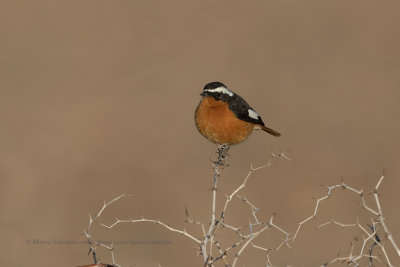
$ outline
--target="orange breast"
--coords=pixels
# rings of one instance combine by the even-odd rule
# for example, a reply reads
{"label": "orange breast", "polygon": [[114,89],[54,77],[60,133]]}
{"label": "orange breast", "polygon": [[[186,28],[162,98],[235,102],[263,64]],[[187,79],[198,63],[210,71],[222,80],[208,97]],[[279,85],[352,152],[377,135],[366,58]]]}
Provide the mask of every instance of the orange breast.
{"label": "orange breast", "polygon": [[204,97],[197,107],[195,114],[195,121],[199,132],[209,140],[218,144],[237,144],[247,139],[249,135],[253,132],[254,124],[238,119],[234,113],[229,108],[226,102],[216,100],[212,97]]}

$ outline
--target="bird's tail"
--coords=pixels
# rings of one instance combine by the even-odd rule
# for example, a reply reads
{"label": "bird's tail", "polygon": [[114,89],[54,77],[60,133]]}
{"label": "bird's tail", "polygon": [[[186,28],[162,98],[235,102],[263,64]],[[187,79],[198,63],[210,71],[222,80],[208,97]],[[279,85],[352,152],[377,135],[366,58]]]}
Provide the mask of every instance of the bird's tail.
{"label": "bird's tail", "polygon": [[266,132],[272,135],[277,137],[281,135],[281,134],[267,127],[263,126],[261,126],[261,129]]}

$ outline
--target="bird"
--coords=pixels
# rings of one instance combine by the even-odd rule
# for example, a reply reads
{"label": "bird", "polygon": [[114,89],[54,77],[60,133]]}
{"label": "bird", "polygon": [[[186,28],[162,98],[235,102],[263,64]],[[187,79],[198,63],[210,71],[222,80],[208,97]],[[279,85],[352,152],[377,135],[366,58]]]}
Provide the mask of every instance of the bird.
{"label": "bird", "polygon": [[206,84],[201,94],[202,98],[195,111],[195,123],[198,130],[206,139],[218,145],[235,145],[243,142],[250,136],[253,131],[258,130],[262,130],[272,135],[277,137],[282,134],[270,128],[266,127],[263,121],[259,115],[242,97],[230,90],[222,82],[211,82]]}

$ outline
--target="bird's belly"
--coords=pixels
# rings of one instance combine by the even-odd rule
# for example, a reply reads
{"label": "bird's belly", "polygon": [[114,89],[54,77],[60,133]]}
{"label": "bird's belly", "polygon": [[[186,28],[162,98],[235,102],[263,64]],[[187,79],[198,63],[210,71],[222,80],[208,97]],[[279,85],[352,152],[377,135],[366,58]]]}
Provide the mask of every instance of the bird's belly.
{"label": "bird's belly", "polygon": [[220,101],[219,100],[217,105],[212,105],[205,103],[203,98],[203,100],[196,109],[195,117],[196,125],[200,133],[212,142],[219,144],[237,144],[242,142],[247,139],[249,135],[253,132],[254,124],[238,119],[234,113],[229,109],[227,103]]}

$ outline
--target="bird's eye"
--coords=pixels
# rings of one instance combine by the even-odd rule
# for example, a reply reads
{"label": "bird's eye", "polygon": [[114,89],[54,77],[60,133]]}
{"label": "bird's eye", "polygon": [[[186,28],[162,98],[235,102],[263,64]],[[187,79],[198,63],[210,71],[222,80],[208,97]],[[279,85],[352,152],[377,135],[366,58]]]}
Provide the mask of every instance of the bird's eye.
{"label": "bird's eye", "polygon": [[217,98],[221,98],[221,93],[215,93],[215,97]]}

